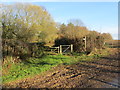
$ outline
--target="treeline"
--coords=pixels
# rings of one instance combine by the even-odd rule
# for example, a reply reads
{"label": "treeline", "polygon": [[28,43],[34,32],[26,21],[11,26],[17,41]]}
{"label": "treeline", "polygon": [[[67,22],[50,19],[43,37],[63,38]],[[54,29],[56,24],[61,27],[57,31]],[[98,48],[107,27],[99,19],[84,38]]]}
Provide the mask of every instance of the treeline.
{"label": "treeline", "polygon": [[[87,51],[89,52],[93,50],[95,48],[102,48],[105,41],[110,40],[112,40],[112,36],[108,33],[104,33],[102,34],[95,31],[91,31],[86,28],[81,22],[80,20],[73,20],[71,21],[67,24],[62,24],[58,25],[53,19],[46,9],[43,7],[30,4],[29,4],[15,3],[17,4],[7,5],[2,5],[2,8],[1,6],[0,10],[2,13],[2,18],[0,19],[2,30],[2,44],[3,50],[2,48],[3,56],[4,57],[8,55],[21,56],[21,57],[25,56],[36,56],[32,53],[35,52],[38,56],[38,53],[40,53],[44,51],[43,47],[46,45],[55,46],[57,46],[63,44],[73,44],[74,46],[74,51],[77,52]],[[84,37],[86,37],[86,47],[85,49]]]}
{"label": "treeline", "polygon": [[[32,54],[31,53],[34,51],[31,52],[31,49],[33,44],[32,43],[42,42],[49,43],[53,43],[55,39],[57,34],[56,35],[57,31],[56,24],[50,15],[44,7],[37,6],[35,5],[29,4],[15,3],[17,4],[9,5],[2,5],[2,8],[1,6],[0,10],[2,13],[2,18],[0,20],[2,27],[2,39],[3,53],[3,57],[7,55],[11,55],[24,57],[22,56],[25,55],[25,57]],[[43,46],[43,43],[38,46]],[[34,48],[36,51],[35,47]]]}
{"label": "treeline", "polygon": [[[105,33],[103,34],[99,33],[96,31],[92,31],[88,30],[85,26],[80,26],[79,24],[75,25],[74,23],[70,22],[70,23],[66,25],[64,24],[61,25],[60,28],[58,35],[59,36],[55,41],[55,45],[66,44],[73,44],[74,46],[74,51],[77,52],[81,52],[85,51],[90,52],[94,49],[96,48],[99,49],[103,47],[105,39],[105,37],[110,37],[111,39],[111,35],[109,33],[109,35]],[[77,19],[76,22],[78,22]],[[81,22],[80,20],[79,22]]]}

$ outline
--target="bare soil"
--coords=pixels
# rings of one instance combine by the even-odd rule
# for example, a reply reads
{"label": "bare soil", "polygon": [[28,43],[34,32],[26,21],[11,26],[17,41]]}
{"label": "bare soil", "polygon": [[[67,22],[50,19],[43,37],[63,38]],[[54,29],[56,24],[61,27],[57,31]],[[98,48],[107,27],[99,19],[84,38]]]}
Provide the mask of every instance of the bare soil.
{"label": "bare soil", "polygon": [[120,60],[119,62],[120,57],[119,56],[119,52],[116,50],[118,49],[113,49],[110,51],[111,53],[109,56],[101,57],[100,60],[96,61],[82,61],[78,63],[71,65],[60,65],[51,69],[51,70],[45,72],[41,74],[31,78],[27,78],[22,80],[11,82],[4,85],[3,86],[3,87],[18,88],[120,88],[120,84],[118,82],[120,78],[120,73],[119,69],[120,65],[119,66]]}

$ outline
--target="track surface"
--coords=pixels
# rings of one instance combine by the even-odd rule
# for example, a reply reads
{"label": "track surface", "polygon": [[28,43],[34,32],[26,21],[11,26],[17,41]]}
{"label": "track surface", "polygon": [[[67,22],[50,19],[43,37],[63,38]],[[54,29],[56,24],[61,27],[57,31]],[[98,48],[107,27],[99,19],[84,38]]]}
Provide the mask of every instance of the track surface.
{"label": "track surface", "polygon": [[38,75],[32,78],[28,78],[20,81],[18,81],[11,83],[5,85],[5,86],[15,88],[120,88],[120,84],[118,84],[118,79],[120,75],[119,66],[118,64],[120,63],[119,58],[119,53],[113,50],[113,54],[112,52],[110,56],[103,57],[102,56],[100,60],[96,61],[89,62],[87,61],[82,61],[76,64],[72,65],[60,65],[56,67],[52,68],[52,70],[47,71],[40,75]]}

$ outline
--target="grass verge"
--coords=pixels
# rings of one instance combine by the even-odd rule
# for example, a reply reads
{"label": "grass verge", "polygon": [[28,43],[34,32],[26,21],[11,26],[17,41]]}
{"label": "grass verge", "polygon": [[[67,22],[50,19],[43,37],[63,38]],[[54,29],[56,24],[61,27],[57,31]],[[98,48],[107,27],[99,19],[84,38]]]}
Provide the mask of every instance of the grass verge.
{"label": "grass verge", "polygon": [[5,83],[19,79],[22,79],[27,77],[31,77],[35,75],[40,74],[40,73],[50,69],[50,68],[58,65],[59,64],[66,64],[64,65],[70,64],[76,61],[77,60],[73,57],[61,55],[50,55],[46,56],[42,58],[30,58],[27,60],[20,63],[15,63],[15,64],[11,62],[9,62],[4,65],[3,66],[2,70],[3,74],[2,79],[3,79],[3,83]]}
{"label": "grass verge", "polygon": [[13,81],[18,80],[29,77],[31,77],[35,75],[40,74],[40,73],[50,69],[50,68],[58,65],[61,64],[67,65],[76,63],[80,61],[87,61],[98,60],[99,58],[100,56],[101,58],[101,54],[93,54],[88,56],[84,54],[80,55],[82,56],[78,55],[71,56],[61,55],[49,55],[45,56],[42,58],[30,58],[27,60],[19,63],[15,63],[9,62],[4,65],[3,64],[2,70],[3,74],[2,78],[3,84],[6,83]]}

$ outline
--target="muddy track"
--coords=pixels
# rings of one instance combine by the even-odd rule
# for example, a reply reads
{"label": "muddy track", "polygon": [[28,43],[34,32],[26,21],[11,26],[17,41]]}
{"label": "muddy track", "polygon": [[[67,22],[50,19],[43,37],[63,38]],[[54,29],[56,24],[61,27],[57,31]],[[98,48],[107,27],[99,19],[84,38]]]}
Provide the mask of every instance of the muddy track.
{"label": "muddy track", "polygon": [[15,82],[9,84],[3,85],[7,87],[18,88],[120,88],[120,85],[118,83],[118,76],[120,76],[119,65],[118,63],[120,63],[118,55],[119,53],[116,54],[112,54],[109,56],[103,57],[102,56],[100,60],[96,61],[89,62],[87,61],[82,61],[73,65],[60,65],[56,67],[55,67],[48,71],[43,73],[43,74],[35,76],[34,78],[28,78],[21,81]]}

